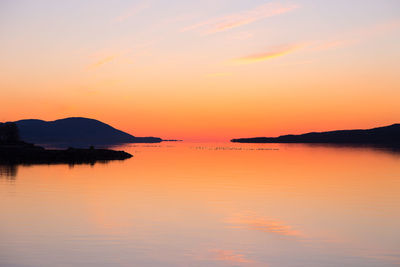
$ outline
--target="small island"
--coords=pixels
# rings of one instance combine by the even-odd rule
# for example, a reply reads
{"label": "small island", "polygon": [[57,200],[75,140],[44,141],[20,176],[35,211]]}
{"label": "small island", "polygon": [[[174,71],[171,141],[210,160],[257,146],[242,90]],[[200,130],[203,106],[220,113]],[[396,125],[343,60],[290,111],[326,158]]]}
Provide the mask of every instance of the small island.
{"label": "small island", "polygon": [[277,137],[260,137],[248,138],[232,139],[231,142],[246,143],[321,143],[344,144],[364,144],[387,145],[391,145],[400,146],[400,124],[393,124],[393,125],[362,130],[343,130],[323,132],[315,132],[297,135],[284,135]]}
{"label": "small island", "polygon": [[112,160],[124,160],[132,157],[132,155],[126,152],[106,149],[95,149],[93,146],[87,149],[79,148],[81,149],[71,148],[62,150],[48,149],[29,143],[20,140],[18,128],[15,123],[10,122],[8,123],[0,123],[0,162],[8,164],[46,164],[61,163],[76,164],[102,162]]}

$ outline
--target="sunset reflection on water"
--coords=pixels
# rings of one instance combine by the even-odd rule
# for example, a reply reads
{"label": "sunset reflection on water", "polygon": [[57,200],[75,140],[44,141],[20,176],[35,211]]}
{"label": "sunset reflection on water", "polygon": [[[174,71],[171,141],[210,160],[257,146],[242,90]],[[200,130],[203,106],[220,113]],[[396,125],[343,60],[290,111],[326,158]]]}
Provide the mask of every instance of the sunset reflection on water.
{"label": "sunset reflection on water", "polygon": [[[2,215],[0,222],[0,266],[7,266],[190,266],[396,266],[400,261],[400,232],[397,227],[400,220],[400,157],[398,153],[372,148],[270,144],[195,143],[172,142],[155,145],[130,145],[117,148],[126,150],[134,155],[132,159],[92,165],[43,165],[17,166],[11,171],[0,171],[0,211]],[[7,178],[14,175],[13,181]]]}

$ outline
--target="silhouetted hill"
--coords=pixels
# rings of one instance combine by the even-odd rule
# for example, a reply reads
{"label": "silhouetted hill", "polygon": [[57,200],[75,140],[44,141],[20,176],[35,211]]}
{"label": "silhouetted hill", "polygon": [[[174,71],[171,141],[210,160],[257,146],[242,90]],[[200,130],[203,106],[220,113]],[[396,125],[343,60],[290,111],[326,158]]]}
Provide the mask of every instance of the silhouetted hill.
{"label": "silhouetted hill", "polygon": [[73,117],[52,121],[46,121],[33,119],[16,121],[18,127],[21,140],[32,143],[43,144],[58,144],[93,145],[127,143],[154,143],[161,142],[162,138],[150,137],[136,137],[114,128],[104,123],[97,120],[77,117]]}
{"label": "silhouetted hill", "polygon": [[285,135],[277,137],[262,137],[248,138],[232,139],[231,142],[250,143],[326,143],[371,144],[393,144],[400,145],[400,124],[392,124],[394,125],[363,130],[343,130],[324,132],[315,132],[298,135]]}
{"label": "silhouetted hill", "polygon": [[0,163],[4,164],[20,164],[43,163],[47,164],[60,163],[77,164],[89,163],[91,164],[99,161],[122,160],[132,157],[132,155],[123,151],[118,151],[106,149],[95,149],[93,146],[88,149],[78,149],[70,148],[63,150],[46,149],[42,147],[29,143],[20,140],[18,126],[13,122],[6,123],[0,123]]}
{"label": "silhouetted hill", "polygon": [[16,124],[11,122],[7,122],[9,123],[0,123],[0,145],[3,144],[18,143],[20,140],[18,128]]}

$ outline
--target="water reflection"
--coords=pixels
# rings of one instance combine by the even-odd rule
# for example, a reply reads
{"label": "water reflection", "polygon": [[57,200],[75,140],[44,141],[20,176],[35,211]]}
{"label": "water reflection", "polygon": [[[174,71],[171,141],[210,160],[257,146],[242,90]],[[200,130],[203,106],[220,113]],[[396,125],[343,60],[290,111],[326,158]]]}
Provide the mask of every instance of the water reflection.
{"label": "water reflection", "polygon": [[271,144],[226,144],[178,143],[153,146],[135,144],[117,148],[135,155],[134,159],[91,165],[18,165],[17,178],[13,185],[0,181],[0,233],[0,266],[150,266],[272,266],[277,267],[300,266],[320,267],[327,266],[345,266],[358,267],[395,266],[400,260],[399,239],[400,203],[400,158],[395,153],[382,150],[349,147]]}
{"label": "water reflection", "polygon": [[282,236],[291,237],[306,237],[300,230],[295,230],[293,226],[288,225],[285,223],[278,220],[264,217],[256,216],[253,214],[235,214],[235,215],[227,219],[226,222],[229,226],[229,228],[236,229],[245,229],[259,231],[266,233],[270,233]]}
{"label": "water reflection", "polygon": [[243,143],[241,147],[234,144],[230,145],[222,145],[200,146],[198,145],[193,147],[194,149],[201,150],[223,150],[246,151],[275,151],[285,147],[311,147],[320,148],[345,149],[352,149],[356,151],[371,150],[371,151],[384,152],[395,155],[400,155],[400,145],[386,144],[361,144],[321,143],[259,143],[253,144],[249,143],[247,146]]}
{"label": "water reflection", "polygon": [[232,250],[228,250],[216,249],[209,252],[211,252],[211,256],[214,260],[219,261],[225,262],[228,264],[232,264],[235,266],[250,263],[254,263],[254,261],[250,259],[249,259],[244,255],[239,252],[234,251]]}
{"label": "water reflection", "polygon": [[89,166],[93,167],[96,165],[103,165],[107,164],[112,160],[96,160],[98,161],[82,162],[60,163],[35,163],[13,164],[8,164],[4,163],[0,164],[0,178],[2,177],[15,180],[18,174],[18,169],[21,167],[25,167],[36,166],[45,165],[49,166],[54,165],[65,165],[72,169],[76,166],[86,165]]}
{"label": "water reflection", "polygon": [[285,145],[294,146],[299,145],[313,147],[317,147],[315,148],[321,147],[342,149],[344,148],[358,150],[368,150],[385,152],[391,154],[400,156],[400,143],[399,145],[391,144],[351,144],[329,143],[302,143],[300,144],[287,144]]}
{"label": "water reflection", "polygon": [[7,179],[15,179],[15,178],[17,175],[18,170],[18,166],[13,164],[4,165],[0,164],[0,178],[3,177],[4,177]]}

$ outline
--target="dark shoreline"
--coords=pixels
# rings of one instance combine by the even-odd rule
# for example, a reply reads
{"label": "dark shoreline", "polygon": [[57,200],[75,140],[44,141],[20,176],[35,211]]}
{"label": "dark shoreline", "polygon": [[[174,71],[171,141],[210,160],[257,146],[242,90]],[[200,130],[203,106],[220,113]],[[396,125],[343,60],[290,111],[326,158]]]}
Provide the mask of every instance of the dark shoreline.
{"label": "dark shoreline", "polygon": [[400,146],[400,124],[392,124],[394,125],[363,130],[343,130],[324,132],[315,132],[297,135],[284,135],[277,137],[262,137],[246,138],[232,139],[231,142],[246,143],[293,143],[322,144],[342,144],[365,145]]}
{"label": "dark shoreline", "polygon": [[98,162],[103,162],[113,160],[124,160],[132,157],[132,155],[124,151],[118,151],[107,149],[97,149],[92,147],[87,149],[83,148],[70,148],[61,150],[51,149],[46,149],[40,146],[22,142],[11,144],[0,144],[0,163],[13,164],[52,164],[56,163],[77,164],[90,164]]}

